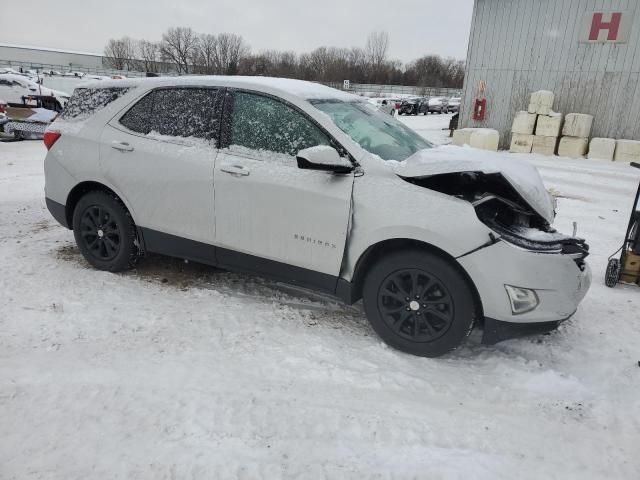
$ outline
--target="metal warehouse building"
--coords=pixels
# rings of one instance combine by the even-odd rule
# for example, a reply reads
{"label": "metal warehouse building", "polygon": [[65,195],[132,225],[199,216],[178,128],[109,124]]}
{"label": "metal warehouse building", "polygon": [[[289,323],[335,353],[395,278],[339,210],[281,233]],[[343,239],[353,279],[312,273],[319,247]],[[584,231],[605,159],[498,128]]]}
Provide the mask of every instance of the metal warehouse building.
{"label": "metal warehouse building", "polygon": [[3,65],[9,65],[17,67],[32,68],[32,67],[57,69],[61,66],[67,67],[69,70],[78,69],[103,69],[103,56],[95,53],[80,52],[38,47],[25,46],[0,43],[0,59]]}
{"label": "metal warehouse building", "polygon": [[[594,116],[592,136],[640,140],[640,2],[636,0],[475,0],[467,59],[467,69],[460,123],[460,127],[490,127],[500,130],[502,148],[508,146],[511,126],[516,110],[527,110],[529,93],[538,90],[552,90],[555,94],[554,110],[564,113],[588,113]],[[474,108],[483,95],[486,101],[485,120],[473,120]]]}

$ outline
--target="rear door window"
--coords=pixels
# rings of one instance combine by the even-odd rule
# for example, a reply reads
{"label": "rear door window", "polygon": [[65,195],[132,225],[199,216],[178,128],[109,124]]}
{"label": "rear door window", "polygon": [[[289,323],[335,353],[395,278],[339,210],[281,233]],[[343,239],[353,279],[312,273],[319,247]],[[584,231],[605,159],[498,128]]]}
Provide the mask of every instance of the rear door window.
{"label": "rear door window", "polygon": [[174,138],[195,138],[209,140],[217,140],[219,135],[220,113],[220,101],[217,89],[205,88],[166,88],[152,91],[140,100],[120,118],[119,123],[134,132],[155,137],[160,140]]}

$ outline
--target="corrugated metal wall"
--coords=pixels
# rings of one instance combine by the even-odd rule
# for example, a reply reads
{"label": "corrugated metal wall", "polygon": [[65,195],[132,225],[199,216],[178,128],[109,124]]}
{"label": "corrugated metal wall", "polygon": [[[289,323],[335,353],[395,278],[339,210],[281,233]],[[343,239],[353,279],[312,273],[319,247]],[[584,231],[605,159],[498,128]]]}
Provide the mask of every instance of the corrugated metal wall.
{"label": "corrugated metal wall", "polygon": [[70,52],[56,51],[24,47],[18,47],[4,44],[0,44],[0,60],[7,62],[60,65],[68,66],[71,64],[76,67],[93,68],[102,68],[102,56]]}
{"label": "corrugated metal wall", "polygon": [[[501,134],[501,147],[507,147],[510,140],[510,127],[516,111],[527,109],[529,93],[543,88],[555,92],[554,110],[564,113],[589,113],[595,116],[592,136],[640,140],[640,91],[638,87],[640,74],[640,0],[475,0],[469,47],[460,126],[465,127],[489,127],[498,129]],[[582,30],[584,13],[594,11],[623,11],[633,16],[633,20],[628,43],[583,43],[579,41]],[[485,121],[477,122],[471,119],[472,104],[480,80],[486,81],[487,115]]]}

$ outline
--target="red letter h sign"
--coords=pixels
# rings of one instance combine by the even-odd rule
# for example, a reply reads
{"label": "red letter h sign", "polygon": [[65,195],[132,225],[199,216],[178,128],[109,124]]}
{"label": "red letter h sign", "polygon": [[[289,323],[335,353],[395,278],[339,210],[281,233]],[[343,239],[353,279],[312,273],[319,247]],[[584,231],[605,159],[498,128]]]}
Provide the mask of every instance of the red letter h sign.
{"label": "red letter h sign", "polygon": [[599,34],[601,30],[607,30],[607,41],[617,41],[622,15],[622,13],[618,12],[610,13],[611,19],[607,22],[603,22],[603,13],[594,13],[592,19],[591,27],[589,37],[588,37],[590,41],[598,41]]}

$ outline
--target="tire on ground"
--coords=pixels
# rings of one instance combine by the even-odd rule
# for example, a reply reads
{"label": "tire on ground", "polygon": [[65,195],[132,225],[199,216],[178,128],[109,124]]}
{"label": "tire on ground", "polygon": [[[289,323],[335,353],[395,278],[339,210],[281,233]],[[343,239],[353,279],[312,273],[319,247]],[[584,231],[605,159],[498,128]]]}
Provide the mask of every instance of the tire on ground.
{"label": "tire on ground", "polygon": [[[424,250],[413,249],[404,251],[398,251],[385,256],[376,263],[368,272],[363,285],[363,298],[364,308],[368,319],[376,333],[389,345],[404,352],[420,356],[435,357],[443,355],[453,350],[462,344],[471,331],[479,311],[474,294],[468,280],[449,260]],[[422,292],[424,301],[433,298],[433,284],[429,288],[428,278],[432,279],[433,283],[442,285],[451,299],[451,305],[446,307],[450,323],[436,332],[432,339],[426,338],[411,339],[409,334],[413,331],[411,318],[404,321],[407,331],[398,332],[391,326],[398,317],[390,317],[397,314],[382,313],[383,302],[387,301],[386,289],[389,285],[389,281],[405,271],[422,272],[423,282],[427,284],[426,293]],[[419,333],[428,331],[425,322],[429,322],[431,332],[436,326],[431,324],[431,319],[440,320],[425,309],[419,319]],[[401,307],[402,313],[411,314],[408,302]],[[410,299],[414,300],[405,289],[400,293]],[[443,308],[442,304],[434,308]]]}
{"label": "tire on ground", "polygon": [[[91,191],[82,196],[74,208],[72,223],[74,235],[78,247],[86,260],[94,267],[98,269],[113,272],[123,271],[134,266],[138,258],[139,252],[137,244],[137,236],[135,224],[130,214],[122,202],[114,194],[103,191]],[[95,209],[100,206],[108,216],[115,224],[119,233],[116,251],[112,258],[104,259],[91,252],[90,243],[82,232],[83,226],[82,222],[83,216],[89,209]],[[115,243],[115,237],[111,243]]]}

